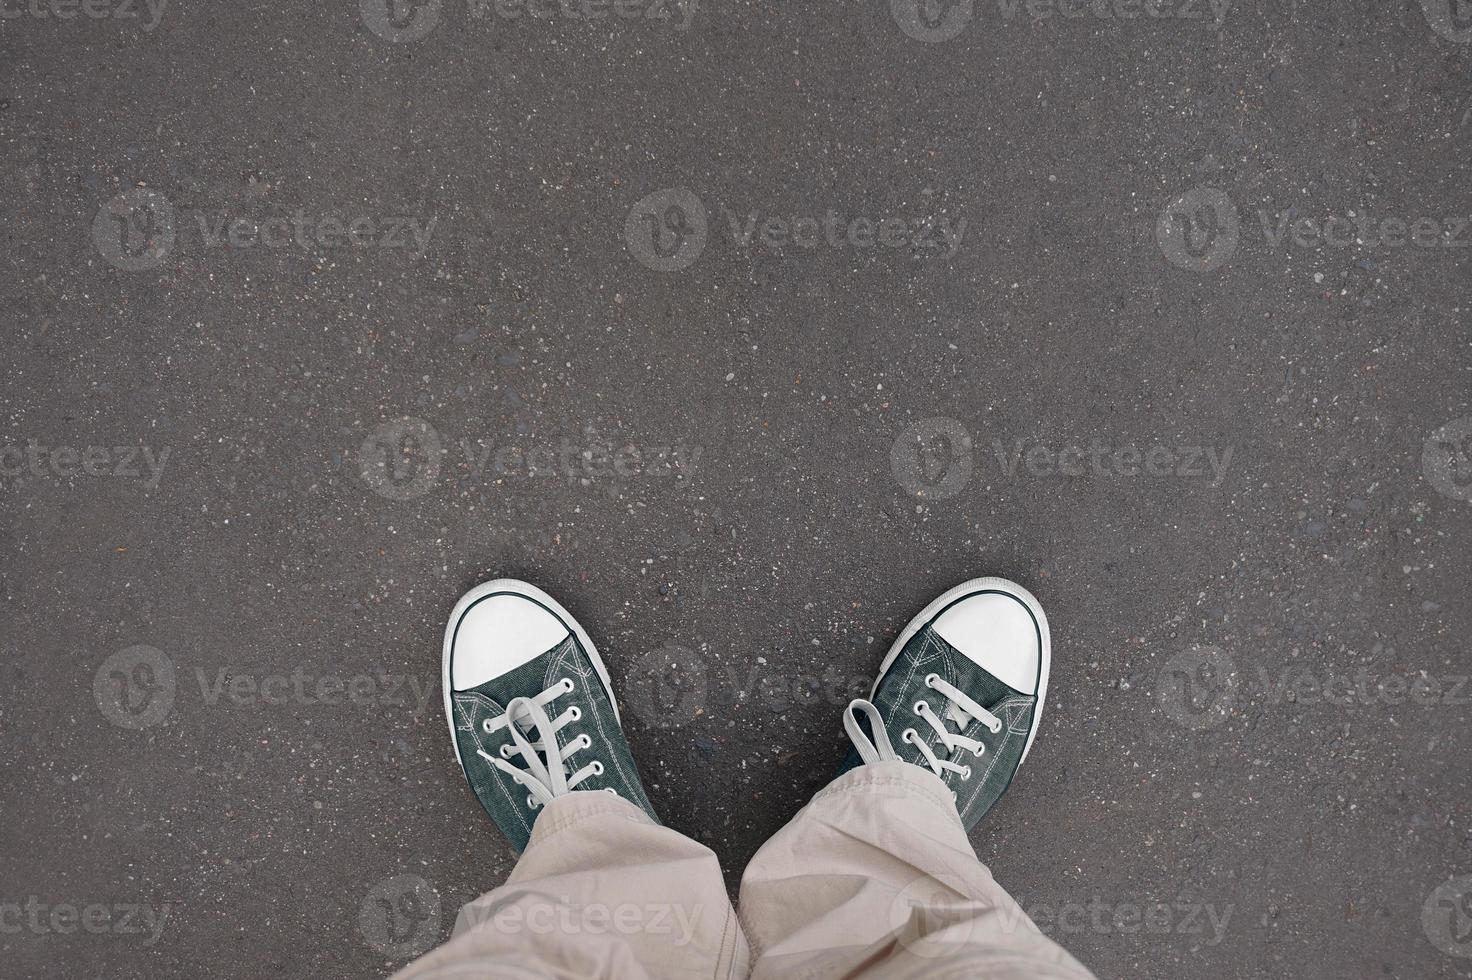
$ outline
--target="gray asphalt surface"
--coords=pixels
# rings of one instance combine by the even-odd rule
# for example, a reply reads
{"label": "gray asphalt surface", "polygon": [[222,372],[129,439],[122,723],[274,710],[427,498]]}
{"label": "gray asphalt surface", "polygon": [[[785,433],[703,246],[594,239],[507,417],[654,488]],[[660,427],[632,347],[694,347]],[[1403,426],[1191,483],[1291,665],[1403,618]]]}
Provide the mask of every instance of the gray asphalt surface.
{"label": "gray asphalt surface", "polygon": [[827,780],[845,751],[839,713],[907,619],[939,591],[979,573],[1011,576],[1038,594],[1053,621],[1054,669],[1040,736],[1018,780],[973,837],[979,855],[1036,920],[1103,979],[1442,978],[1472,976],[1472,783],[1468,763],[1472,526],[1472,226],[1472,14],[1437,0],[1347,4],[1130,5],[732,3],[594,8],[383,4],[4,0],[0,22],[0,140],[6,383],[0,391],[4,659],[0,667],[0,973],[7,977],[381,977],[450,934],[457,906],[500,882],[515,859],[461,781],[441,714],[438,665],[442,623],[458,594],[490,576],[523,576],[559,596],[600,643],[624,702],[628,735],[664,821],[716,850],[734,887],[748,856]]}

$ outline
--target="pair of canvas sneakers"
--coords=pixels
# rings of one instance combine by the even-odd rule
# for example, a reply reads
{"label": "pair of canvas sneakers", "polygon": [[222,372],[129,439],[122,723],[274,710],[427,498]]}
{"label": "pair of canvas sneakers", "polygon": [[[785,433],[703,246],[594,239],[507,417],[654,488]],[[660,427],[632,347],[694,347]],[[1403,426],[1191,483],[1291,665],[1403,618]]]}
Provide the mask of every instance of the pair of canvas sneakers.
{"label": "pair of canvas sneakers", "polygon": [[[476,587],[459,600],[448,622],[443,647],[443,690],[455,750],[472,792],[519,852],[525,848],[538,815],[548,803],[570,792],[600,791],[619,795],[657,820],[624,736],[608,672],[587,632],[558,602],[534,585],[503,578]],[[960,818],[968,830],[996,803],[1031,748],[1045,696],[1050,664],[1050,629],[1040,605],[1027,590],[1003,578],[975,578],[942,594],[905,627],[882,662],[870,698],[853,700],[842,719],[853,746],[838,774],[866,763],[897,759],[932,771],[952,792]]]}

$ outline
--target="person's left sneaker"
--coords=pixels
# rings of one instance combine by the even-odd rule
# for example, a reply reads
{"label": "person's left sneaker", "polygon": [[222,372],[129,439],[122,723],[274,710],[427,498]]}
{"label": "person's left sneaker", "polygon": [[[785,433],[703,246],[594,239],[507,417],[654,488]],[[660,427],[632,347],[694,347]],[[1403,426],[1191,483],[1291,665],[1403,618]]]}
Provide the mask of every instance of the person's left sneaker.
{"label": "person's left sneaker", "polygon": [[569,792],[604,791],[633,802],[658,823],[625,740],[607,671],[587,633],[561,605],[540,589],[518,580],[502,579],[480,585],[461,598],[451,614],[443,643],[442,676],[446,711],[457,756],[475,797],[520,853],[527,845],[535,820],[545,805]]}

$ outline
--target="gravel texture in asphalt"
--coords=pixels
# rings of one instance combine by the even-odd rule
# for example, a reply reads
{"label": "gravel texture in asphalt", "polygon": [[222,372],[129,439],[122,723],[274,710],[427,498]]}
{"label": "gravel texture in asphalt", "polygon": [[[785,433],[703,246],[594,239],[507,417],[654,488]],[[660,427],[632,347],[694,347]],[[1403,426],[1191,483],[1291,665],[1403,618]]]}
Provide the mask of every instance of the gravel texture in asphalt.
{"label": "gravel texture in asphalt", "polygon": [[368,977],[385,975],[450,934],[457,907],[503,880],[515,858],[462,782],[442,716],[438,653],[445,617],[460,593],[488,577],[525,577],[560,598],[599,643],[624,702],[627,734],[663,820],[715,849],[734,889],[746,859],[831,776],[846,748],[839,717],[907,619],[942,590],[977,574],[1012,577],[1037,594],[1051,617],[1055,664],[1041,734],[1009,793],[972,835],[979,855],[1039,924],[1105,980],[1437,980],[1472,971],[1472,603],[1472,181],[1472,8],[1452,0],[1321,5],[1283,0],[970,0],[836,4],[671,0],[541,6],[476,1],[0,0],[1,308],[6,383],[0,390],[0,758],[0,973],[7,977]]}

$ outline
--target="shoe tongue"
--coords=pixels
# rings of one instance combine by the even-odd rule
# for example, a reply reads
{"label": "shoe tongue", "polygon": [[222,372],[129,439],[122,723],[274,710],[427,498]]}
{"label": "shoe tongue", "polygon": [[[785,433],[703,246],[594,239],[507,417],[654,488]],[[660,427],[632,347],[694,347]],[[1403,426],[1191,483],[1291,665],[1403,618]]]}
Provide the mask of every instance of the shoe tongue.
{"label": "shoe tongue", "polygon": [[953,702],[948,701],[944,717],[951,722],[959,729],[964,729],[973,719],[971,715],[963,710]]}

